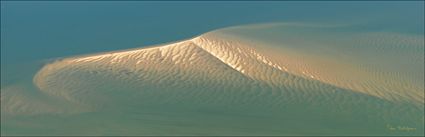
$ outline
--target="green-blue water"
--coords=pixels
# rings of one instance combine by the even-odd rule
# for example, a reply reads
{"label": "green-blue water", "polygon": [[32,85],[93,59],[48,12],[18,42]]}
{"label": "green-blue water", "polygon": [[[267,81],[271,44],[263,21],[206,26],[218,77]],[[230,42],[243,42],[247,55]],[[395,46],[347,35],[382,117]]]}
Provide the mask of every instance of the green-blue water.
{"label": "green-blue water", "polygon": [[275,22],[299,22],[366,23],[365,29],[379,30],[383,28],[389,28],[394,31],[423,33],[424,16],[423,2],[117,2],[113,1],[108,2],[15,2],[1,1],[1,58],[2,64],[24,61],[46,59],[73,55],[138,47],[180,40],[192,37],[212,30],[230,26],[248,24]]}

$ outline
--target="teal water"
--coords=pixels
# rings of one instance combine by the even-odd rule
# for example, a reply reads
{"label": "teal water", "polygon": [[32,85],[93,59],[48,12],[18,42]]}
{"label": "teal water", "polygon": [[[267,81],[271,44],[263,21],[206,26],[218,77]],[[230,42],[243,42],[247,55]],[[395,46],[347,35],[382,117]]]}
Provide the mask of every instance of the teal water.
{"label": "teal water", "polygon": [[2,1],[1,10],[1,59],[2,63],[36,60],[90,53],[138,47],[175,41],[192,37],[212,30],[230,26],[248,24],[275,22],[312,22],[355,23],[366,24],[361,29],[379,30],[385,28],[395,31],[419,33],[423,33],[423,2],[20,2]]}

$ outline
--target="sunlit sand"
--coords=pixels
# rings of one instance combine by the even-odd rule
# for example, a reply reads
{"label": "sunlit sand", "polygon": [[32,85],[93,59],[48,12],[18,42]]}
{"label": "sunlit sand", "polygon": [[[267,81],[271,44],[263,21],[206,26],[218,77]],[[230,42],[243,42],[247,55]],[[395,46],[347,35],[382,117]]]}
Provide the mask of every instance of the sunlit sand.
{"label": "sunlit sand", "polygon": [[5,86],[1,90],[2,127],[9,135],[45,134],[47,130],[52,135],[218,135],[424,135],[424,35],[366,31],[355,31],[351,25],[325,25],[294,23],[273,23],[230,27],[221,29],[178,42],[143,48],[71,57],[58,60],[45,65],[33,78],[34,89],[24,85]]}

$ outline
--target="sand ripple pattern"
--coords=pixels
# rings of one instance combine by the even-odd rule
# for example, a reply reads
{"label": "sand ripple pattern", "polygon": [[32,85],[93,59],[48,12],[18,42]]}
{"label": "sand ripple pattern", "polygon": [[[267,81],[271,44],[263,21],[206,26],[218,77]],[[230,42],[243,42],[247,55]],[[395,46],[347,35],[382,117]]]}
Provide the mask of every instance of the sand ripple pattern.
{"label": "sand ripple pattern", "polygon": [[[384,81],[360,76],[372,74],[374,78],[398,77],[402,80],[406,73],[389,72],[375,73],[379,71],[379,67],[372,67],[362,64],[341,65],[342,69],[346,68],[355,73],[352,78],[345,78],[346,74],[336,75],[323,70],[325,66],[307,64],[318,58],[303,60],[289,53],[276,54],[242,39],[225,38],[219,34],[211,33],[191,39],[171,44],[154,47],[84,56],[67,58],[54,62],[43,67],[34,78],[34,82],[45,97],[65,102],[70,107],[40,106],[47,109],[43,113],[66,113],[71,114],[93,112],[133,112],[137,110],[144,112],[155,112],[159,115],[174,113],[189,113],[195,116],[204,111],[211,113],[230,113],[239,117],[253,117],[276,121],[276,123],[270,122],[261,126],[270,127],[264,132],[280,134],[302,133],[313,134],[321,133],[326,134],[391,134],[384,125],[402,125],[416,128],[415,134],[423,134],[424,108],[423,99],[424,95],[423,88],[407,81],[402,82],[392,79]],[[26,110],[30,107],[38,107],[33,104],[27,104],[13,105],[15,100],[25,100],[25,96],[20,96],[12,94],[2,94],[2,104],[6,103],[8,106],[1,109],[13,115],[40,115],[44,111],[12,111],[16,110]],[[373,45],[375,41],[356,39],[361,42]],[[417,44],[413,44],[413,50],[424,49]],[[372,47],[369,52],[386,50]],[[66,110],[72,107],[79,108],[71,112]],[[246,118],[239,127],[249,123]],[[396,46],[384,47],[390,49],[400,49]],[[275,129],[275,126],[294,130]],[[412,61],[417,64],[420,58]],[[356,126],[340,126],[342,125],[358,125]],[[199,133],[209,133],[207,130]],[[239,133],[246,133],[242,129]]]}

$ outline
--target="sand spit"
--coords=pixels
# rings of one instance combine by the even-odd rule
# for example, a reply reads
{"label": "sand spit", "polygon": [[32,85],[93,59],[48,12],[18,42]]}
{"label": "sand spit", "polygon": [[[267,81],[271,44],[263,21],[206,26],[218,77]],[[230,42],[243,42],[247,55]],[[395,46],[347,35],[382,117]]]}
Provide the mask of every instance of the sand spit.
{"label": "sand spit", "polygon": [[[358,32],[346,31],[346,26],[329,27],[275,24],[258,27],[249,26],[221,29],[187,40],[167,45],[79,57],[66,58],[46,65],[36,74],[33,81],[39,90],[40,98],[28,99],[31,95],[10,93],[2,88],[2,112],[8,113],[6,119],[14,119],[4,123],[9,128],[14,127],[24,116],[37,117],[31,124],[37,124],[48,121],[53,126],[58,119],[70,121],[70,125],[78,125],[78,121],[89,120],[87,126],[97,130],[83,130],[79,128],[68,130],[69,134],[92,134],[165,135],[319,135],[340,135],[344,134],[357,135],[423,135],[424,109],[424,99],[423,70],[424,54],[423,37],[390,33]],[[37,130],[46,130],[50,128],[34,126]],[[396,127],[406,127],[413,130],[405,131]],[[44,103],[41,98],[49,98],[50,103]],[[58,117],[44,119],[43,115],[47,116],[54,115]],[[103,120],[108,126],[95,124]],[[24,133],[35,133],[31,129]],[[41,102],[39,106],[31,102]],[[116,127],[111,125],[118,123]]]}

